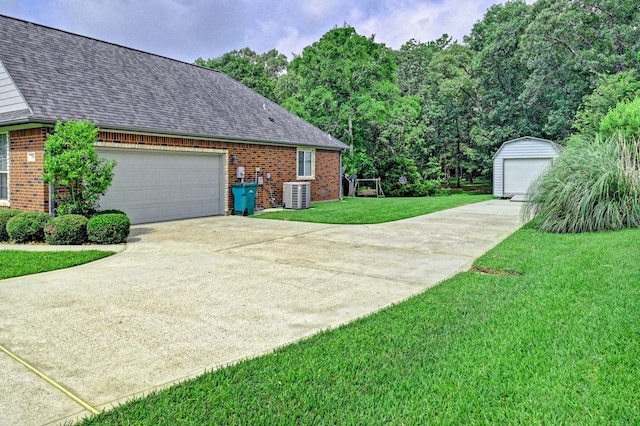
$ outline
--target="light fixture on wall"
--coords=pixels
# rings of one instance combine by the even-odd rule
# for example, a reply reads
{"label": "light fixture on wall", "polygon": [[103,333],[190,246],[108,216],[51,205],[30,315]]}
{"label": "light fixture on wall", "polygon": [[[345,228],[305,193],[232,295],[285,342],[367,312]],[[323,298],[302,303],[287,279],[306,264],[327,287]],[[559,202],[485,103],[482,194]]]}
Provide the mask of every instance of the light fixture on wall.
{"label": "light fixture on wall", "polygon": [[236,155],[234,154],[232,154],[231,157],[231,162],[232,164],[236,164],[238,163],[238,159]]}

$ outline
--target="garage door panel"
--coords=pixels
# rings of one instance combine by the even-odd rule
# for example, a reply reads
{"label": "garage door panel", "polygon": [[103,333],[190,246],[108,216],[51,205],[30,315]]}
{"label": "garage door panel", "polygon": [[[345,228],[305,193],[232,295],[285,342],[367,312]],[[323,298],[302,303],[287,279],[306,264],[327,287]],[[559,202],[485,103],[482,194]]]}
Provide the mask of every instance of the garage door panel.
{"label": "garage door panel", "polygon": [[530,184],[546,170],[551,164],[552,160],[549,158],[528,158],[524,159],[504,159],[503,179],[504,195],[527,194]]}
{"label": "garage door panel", "polygon": [[222,163],[222,155],[146,150],[140,151],[99,148],[98,152],[101,157],[118,160],[118,164],[114,170],[114,179],[112,185],[101,201],[101,209],[118,209],[126,212],[133,223],[141,223],[225,214],[221,201]]}

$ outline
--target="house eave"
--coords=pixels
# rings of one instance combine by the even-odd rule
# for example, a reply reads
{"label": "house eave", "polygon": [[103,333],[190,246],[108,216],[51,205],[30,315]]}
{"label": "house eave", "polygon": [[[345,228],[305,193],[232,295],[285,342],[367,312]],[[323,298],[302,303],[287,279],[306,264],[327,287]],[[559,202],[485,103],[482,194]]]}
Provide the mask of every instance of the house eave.
{"label": "house eave", "polygon": [[[123,133],[139,134],[159,136],[178,137],[203,140],[227,142],[245,144],[251,144],[275,146],[308,147],[325,150],[338,151],[344,151],[348,146],[340,142],[343,146],[329,146],[291,141],[283,141],[265,140],[246,138],[241,138],[217,135],[206,135],[194,133],[182,132],[174,132],[166,130],[162,130],[127,126],[102,125],[96,121],[96,126],[103,131],[115,131]],[[43,125],[46,126],[53,126],[58,120],[43,118],[32,117],[0,122],[0,127],[9,130],[18,130],[38,127]]]}
{"label": "house eave", "polygon": [[100,125],[96,123],[99,128],[104,131],[116,131],[124,133],[130,133],[163,136],[188,138],[212,141],[216,141],[246,144],[252,144],[276,146],[287,146],[296,147],[305,146],[327,150],[341,151],[345,148],[341,146],[328,146],[317,144],[306,143],[291,141],[266,140],[219,135],[205,135],[196,133],[182,132],[175,132],[164,129],[137,128],[128,126]]}

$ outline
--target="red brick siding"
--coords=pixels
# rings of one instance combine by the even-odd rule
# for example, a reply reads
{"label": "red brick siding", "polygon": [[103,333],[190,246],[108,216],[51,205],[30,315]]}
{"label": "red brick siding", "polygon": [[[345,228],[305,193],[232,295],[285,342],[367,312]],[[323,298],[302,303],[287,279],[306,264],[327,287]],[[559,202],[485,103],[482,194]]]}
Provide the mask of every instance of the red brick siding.
{"label": "red brick siding", "polygon": [[336,200],[340,198],[340,183],[341,179],[340,168],[340,154],[336,155],[336,151],[316,150],[315,159],[316,162],[315,169],[316,180],[311,183],[312,191],[312,201]]}
{"label": "red brick siding", "polygon": [[[239,182],[236,176],[237,167],[245,167],[245,182],[256,181],[256,176],[263,176],[264,185],[259,187],[256,199],[256,207],[261,208],[272,207],[269,199],[272,195],[277,203],[282,203],[283,182],[297,181],[296,169],[297,165],[297,147],[289,147],[218,141],[162,136],[131,134],[104,131],[100,133],[100,140],[107,143],[138,144],[171,147],[215,149],[228,151],[228,180],[230,184]],[[316,150],[316,172],[315,179],[311,180],[312,196],[312,201],[325,201],[339,199],[340,172],[339,168],[340,160],[340,151]],[[233,196],[229,186],[229,204],[228,209],[233,208]],[[232,155],[236,156],[239,161],[235,164],[231,164]],[[265,178],[269,172],[271,179]],[[256,167],[261,170],[256,173]]]}
{"label": "red brick siding", "polygon": [[[42,182],[44,142],[46,138],[46,127],[25,130],[9,131],[9,194],[10,208],[25,211],[36,211],[49,212],[48,185]],[[28,152],[35,152],[36,162],[27,162],[27,156]]]}
{"label": "red brick siding", "polygon": [[[205,140],[189,138],[134,134],[118,132],[101,131],[99,137],[102,142],[121,144],[124,148],[128,144],[153,146],[216,149],[228,151],[229,184],[237,182],[236,167],[245,166],[245,181],[256,181],[256,168],[261,168],[257,175],[263,177],[264,185],[259,187],[256,202],[258,209],[271,207],[269,199],[272,195],[277,203],[282,203],[282,190],[284,182],[296,181],[297,151],[296,147],[289,147]],[[10,208],[28,211],[48,211],[48,185],[42,182],[43,149],[47,128],[38,128],[29,130],[11,131],[9,135],[10,153]],[[312,202],[334,200],[339,199],[340,169],[340,152],[317,149],[315,156],[315,179],[311,180]],[[36,162],[27,162],[27,152],[36,152]],[[229,186],[229,208],[233,207],[232,193]],[[231,155],[237,156],[238,164],[231,164]],[[265,177],[269,172],[271,179]]]}

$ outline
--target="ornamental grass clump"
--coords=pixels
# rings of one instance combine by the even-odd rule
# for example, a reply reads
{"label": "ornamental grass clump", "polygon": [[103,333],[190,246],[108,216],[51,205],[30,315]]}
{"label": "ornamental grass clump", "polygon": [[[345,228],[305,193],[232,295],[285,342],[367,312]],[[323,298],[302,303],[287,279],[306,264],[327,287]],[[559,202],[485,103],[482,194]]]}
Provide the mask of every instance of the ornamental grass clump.
{"label": "ornamental grass clump", "polygon": [[623,229],[640,227],[640,153],[639,140],[618,135],[606,138],[598,137],[580,140],[569,145],[550,169],[533,183],[530,189],[531,195],[523,210],[523,215],[527,220],[535,216],[535,226],[544,231],[558,233],[573,233]]}

